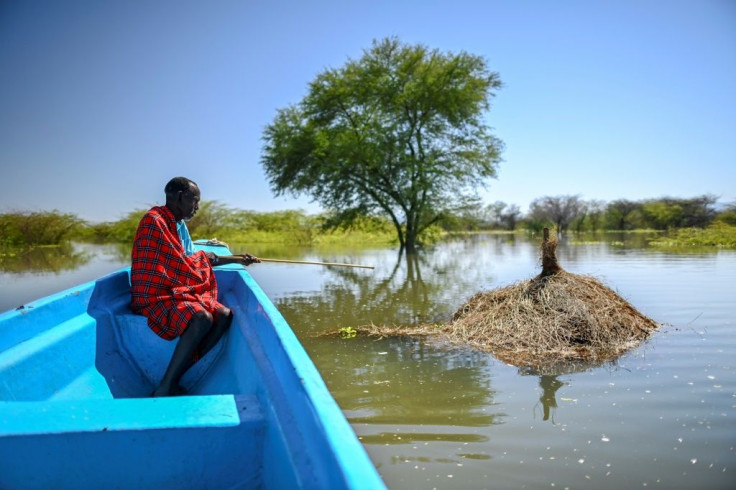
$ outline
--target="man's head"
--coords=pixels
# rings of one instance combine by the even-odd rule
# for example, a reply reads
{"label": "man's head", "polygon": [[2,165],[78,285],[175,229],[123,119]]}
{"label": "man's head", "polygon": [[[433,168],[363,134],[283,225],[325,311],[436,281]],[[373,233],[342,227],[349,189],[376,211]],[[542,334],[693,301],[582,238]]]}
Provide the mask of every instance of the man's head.
{"label": "man's head", "polygon": [[184,177],[175,177],[168,182],[165,187],[166,201],[166,205],[173,213],[177,221],[184,219],[187,220],[192,218],[199,208],[200,195],[200,191],[196,183]]}

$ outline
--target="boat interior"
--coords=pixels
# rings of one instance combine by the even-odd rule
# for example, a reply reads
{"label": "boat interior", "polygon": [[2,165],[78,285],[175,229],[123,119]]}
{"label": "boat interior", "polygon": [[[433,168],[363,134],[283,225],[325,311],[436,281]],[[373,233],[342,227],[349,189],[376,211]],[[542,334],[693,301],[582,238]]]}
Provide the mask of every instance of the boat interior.
{"label": "boat interior", "polygon": [[[146,325],[146,319],[129,311],[129,270],[124,269],[98,280],[27,305],[0,317],[0,452],[15,455],[19,460],[43,461],[43,471],[22,471],[0,462],[1,482],[36,488],[59,488],[59,481],[85,481],[108,488],[113,474],[116,488],[153,487],[202,488],[203,480],[215,488],[291,488],[296,486],[345,487],[345,475],[331,470],[341,456],[326,441],[350,444],[349,424],[335,424],[336,430],[314,423],[340,411],[335,403],[315,406],[309,396],[297,395],[308,390],[327,391],[305,352],[277,311],[245,271],[224,268],[216,271],[221,300],[235,312],[232,326],[219,345],[198,362],[181,380],[188,396],[161,398],[149,397],[167,366],[175,344],[157,337]],[[307,366],[306,375],[293,365]],[[99,457],[111,447],[115,453]],[[378,478],[368,473],[369,481]]]}

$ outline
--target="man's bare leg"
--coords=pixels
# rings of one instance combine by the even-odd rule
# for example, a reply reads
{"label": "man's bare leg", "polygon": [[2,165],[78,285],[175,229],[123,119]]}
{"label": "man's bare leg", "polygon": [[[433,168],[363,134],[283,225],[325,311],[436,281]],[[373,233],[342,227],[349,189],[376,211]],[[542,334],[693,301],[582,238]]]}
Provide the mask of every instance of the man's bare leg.
{"label": "man's bare leg", "polygon": [[179,384],[180,379],[186,371],[191,365],[191,359],[194,352],[200,345],[203,340],[212,329],[214,321],[213,315],[205,311],[199,311],[193,316],[185,330],[180,337],[169,364],[160,385],[153,393],[154,397],[182,394],[182,390]]}
{"label": "man's bare leg", "polygon": [[200,359],[206,355],[221,339],[232,323],[233,315],[232,311],[226,307],[221,307],[213,314],[214,323],[212,327],[201,341],[197,349],[198,359]]}

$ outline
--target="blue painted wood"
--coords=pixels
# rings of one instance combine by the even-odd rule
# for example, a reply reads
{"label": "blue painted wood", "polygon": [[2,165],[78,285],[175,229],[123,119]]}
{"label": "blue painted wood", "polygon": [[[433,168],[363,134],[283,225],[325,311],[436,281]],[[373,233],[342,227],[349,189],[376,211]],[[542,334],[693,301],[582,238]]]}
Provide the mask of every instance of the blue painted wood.
{"label": "blue painted wood", "polygon": [[175,344],[158,338],[146,325],[145,318],[130,313],[129,272],[128,268],[0,315],[0,488],[385,488],[369,458],[291,328],[249,274],[240,266],[223,266],[216,271],[222,301],[234,310],[234,321],[224,340],[182,379],[191,396],[162,399],[148,398],[167,364]]}

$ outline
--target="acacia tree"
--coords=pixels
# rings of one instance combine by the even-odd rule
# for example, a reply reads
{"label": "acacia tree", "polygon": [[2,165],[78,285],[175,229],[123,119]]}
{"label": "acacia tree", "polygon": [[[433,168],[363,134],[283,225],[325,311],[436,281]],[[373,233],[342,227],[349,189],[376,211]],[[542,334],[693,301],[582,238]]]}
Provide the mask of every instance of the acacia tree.
{"label": "acacia tree", "polygon": [[582,214],[585,208],[585,202],[577,195],[568,195],[566,196],[547,196],[536,199],[530,204],[530,216],[539,221],[546,221],[554,223],[559,232],[566,232],[571,222],[577,217]]}
{"label": "acacia tree", "polygon": [[632,201],[624,199],[620,199],[607,204],[606,213],[609,229],[614,229],[622,231],[633,227],[636,216],[641,209],[642,206],[640,202]]}
{"label": "acacia tree", "polygon": [[689,227],[698,227],[703,228],[709,225],[714,219],[717,213],[714,206],[717,201],[717,197],[713,195],[704,195],[686,199],[666,197],[644,201],[641,205],[642,214],[648,225],[658,229]]}
{"label": "acacia tree", "polygon": [[262,163],[274,193],[307,194],[334,214],[332,224],[349,224],[358,216],[384,214],[391,218],[403,250],[414,252],[421,233],[470,196],[475,196],[478,188],[495,176],[503,143],[492,135],[484,117],[494,91],[502,86],[497,73],[490,72],[484,58],[464,53],[443,53],[418,45],[406,45],[393,38],[377,41],[357,60],[350,59],[342,68],[325,70],[310,83],[308,93],[301,102],[278,111],[274,121],[264,129]]}
{"label": "acacia tree", "polygon": [[521,212],[519,206],[515,204],[508,204],[501,201],[496,201],[495,203],[488,205],[486,209],[491,216],[493,225],[502,228],[502,229],[511,231],[515,229],[517,224],[521,217]]}

